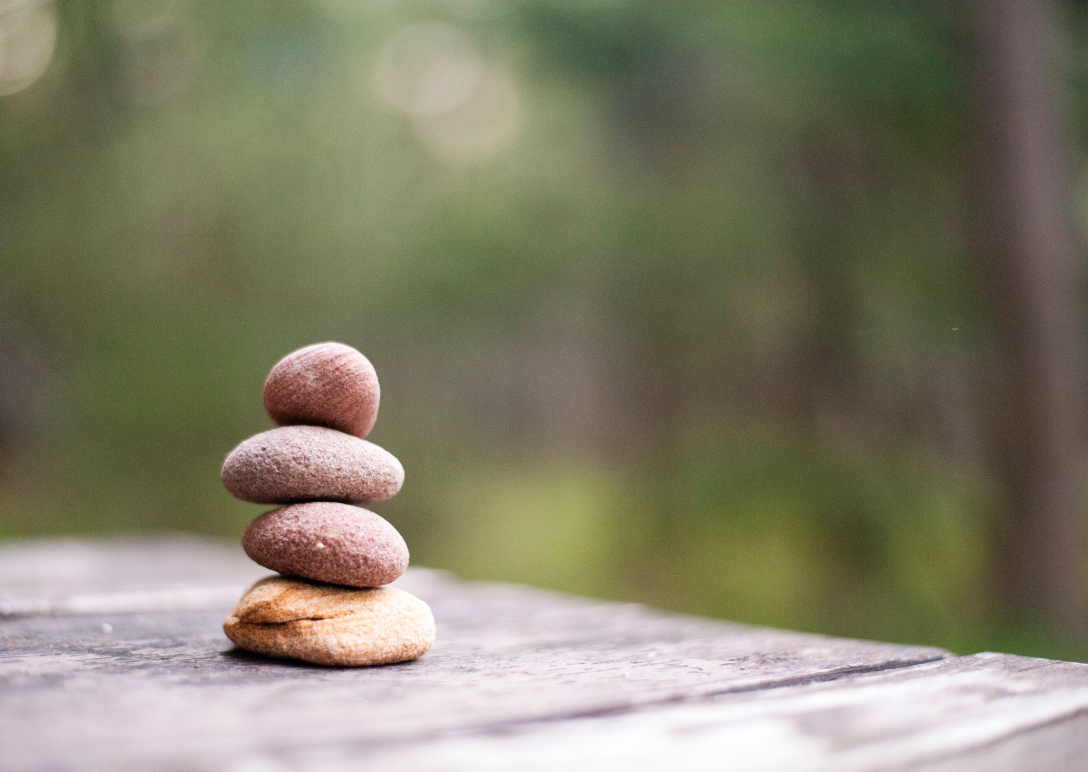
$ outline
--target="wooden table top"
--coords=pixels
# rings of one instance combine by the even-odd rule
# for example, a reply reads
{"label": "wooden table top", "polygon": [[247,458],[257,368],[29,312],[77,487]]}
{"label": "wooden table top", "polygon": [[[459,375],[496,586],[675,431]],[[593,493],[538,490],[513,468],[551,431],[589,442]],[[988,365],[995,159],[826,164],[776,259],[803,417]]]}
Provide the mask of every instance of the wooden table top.
{"label": "wooden table top", "polygon": [[442,572],[414,568],[395,584],[429,602],[439,625],[435,648],[416,662],[375,668],[334,669],[256,657],[232,649],[220,624],[248,584],[269,573],[249,561],[237,546],[180,536],[141,540],[47,540],[0,544],[0,770],[226,770],[240,772],[295,770],[554,770],[927,770],[1088,770],[1088,665],[992,654],[958,657],[938,649],[850,640],[745,626],[510,585],[462,582]]}

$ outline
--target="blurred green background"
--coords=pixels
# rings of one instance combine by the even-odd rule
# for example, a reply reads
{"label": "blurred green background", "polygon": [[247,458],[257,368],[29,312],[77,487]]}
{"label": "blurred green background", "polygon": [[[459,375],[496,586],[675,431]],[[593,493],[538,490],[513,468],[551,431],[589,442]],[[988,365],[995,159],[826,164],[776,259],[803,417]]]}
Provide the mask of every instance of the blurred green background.
{"label": "blurred green background", "polygon": [[[373,508],[403,532],[416,564],[756,623],[858,637],[1076,658],[1088,656],[1086,641],[1009,621],[988,592],[993,517],[1003,504],[984,440],[993,332],[971,254],[966,195],[970,138],[966,24],[953,3],[892,1],[381,0],[6,2],[0,13],[0,538],[186,530],[234,540],[262,508],[232,500],[217,479],[223,456],[243,438],[272,426],[261,406],[262,379],[283,354],[317,340],[351,343],[373,361],[382,383],[381,413],[371,439],[400,457],[408,473],[402,494]],[[1088,195],[1088,16],[1063,4],[1071,173]],[[1088,198],[1072,202],[1078,228],[1088,213]]]}

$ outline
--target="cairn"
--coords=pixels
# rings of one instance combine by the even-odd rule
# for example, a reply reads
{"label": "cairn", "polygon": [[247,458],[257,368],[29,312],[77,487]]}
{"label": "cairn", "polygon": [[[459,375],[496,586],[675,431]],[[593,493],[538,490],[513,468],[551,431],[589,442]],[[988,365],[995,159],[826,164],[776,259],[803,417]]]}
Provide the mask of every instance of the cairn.
{"label": "cairn", "polygon": [[404,573],[410,560],[406,543],[394,527],[380,516],[357,505],[389,499],[401,489],[405,470],[393,455],[365,439],[376,421],[381,392],[372,364],[354,348],[338,343],[319,343],[292,352],[273,367],[263,388],[264,408],[279,427],[246,439],[227,456],[220,474],[229,493],[249,503],[285,505],[255,518],[241,540],[248,557],[279,574],[259,581],[245,593],[223,625],[227,635],[238,647],[264,655],[297,659],[324,665],[357,666],[401,662],[417,658],[430,649],[435,637],[435,623],[428,605],[405,591],[386,586]]}

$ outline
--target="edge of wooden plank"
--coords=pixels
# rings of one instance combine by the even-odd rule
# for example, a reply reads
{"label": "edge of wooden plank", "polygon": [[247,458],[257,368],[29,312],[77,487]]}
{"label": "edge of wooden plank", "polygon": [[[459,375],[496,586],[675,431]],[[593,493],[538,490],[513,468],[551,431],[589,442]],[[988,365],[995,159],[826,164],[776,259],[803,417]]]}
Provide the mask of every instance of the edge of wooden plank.
{"label": "edge of wooden plank", "polygon": [[[385,748],[368,761],[390,772],[495,772],[516,767],[528,772],[580,765],[602,771],[680,768],[694,772],[717,772],[725,765],[750,772],[873,772],[880,770],[928,772],[1057,772],[1083,769],[1088,733],[1088,665],[984,653],[823,684],[810,684],[749,694],[722,694],[683,704],[637,708],[614,715],[528,723],[473,735],[438,737],[417,745]],[[308,770],[309,759],[304,753],[291,761]]]}

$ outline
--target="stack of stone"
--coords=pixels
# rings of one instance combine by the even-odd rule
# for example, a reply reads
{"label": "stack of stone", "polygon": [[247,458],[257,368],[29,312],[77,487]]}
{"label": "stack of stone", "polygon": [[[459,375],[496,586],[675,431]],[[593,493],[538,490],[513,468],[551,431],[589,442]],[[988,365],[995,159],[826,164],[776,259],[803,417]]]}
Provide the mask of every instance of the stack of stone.
{"label": "stack of stone", "polygon": [[399,492],[405,473],[397,458],[365,439],[377,419],[380,386],[371,363],[355,349],[338,343],[321,343],[290,353],[271,370],[262,395],[268,415],[280,426],[244,441],[227,456],[220,475],[230,494],[250,503],[287,505],[256,517],[243,535],[243,547],[252,560],[283,575],[263,579],[246,592],[224,624],[226,635],[239,647],[257,653],[330,665],[377,665],[419,658],[434,642],[435,626],[429,606],[405,591],[385,586],[403,574],[409,561],[407,545],[393,526],[381,517],[356,505],[385,500]]}

